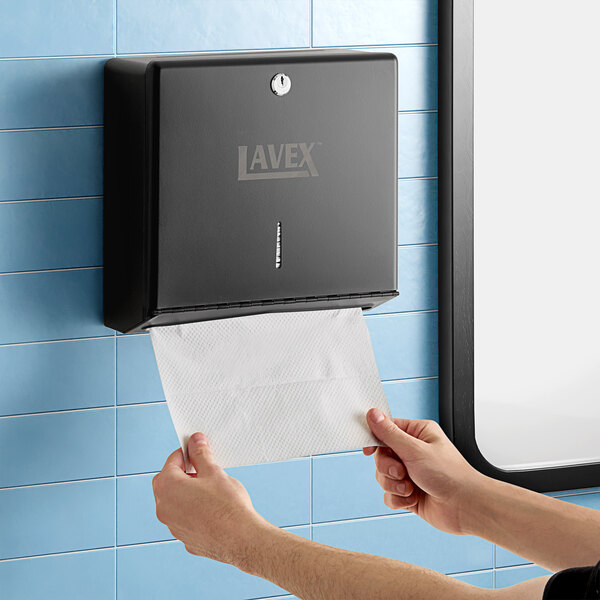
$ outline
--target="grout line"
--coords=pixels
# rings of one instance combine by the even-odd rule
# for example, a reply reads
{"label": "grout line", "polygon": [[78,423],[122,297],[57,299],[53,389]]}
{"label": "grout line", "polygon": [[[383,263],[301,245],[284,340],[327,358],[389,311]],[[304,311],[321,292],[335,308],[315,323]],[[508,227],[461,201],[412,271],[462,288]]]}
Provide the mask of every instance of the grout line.
{"label": "grout line", "polygon": [[396,48],[419,47],[437,47],[440,45],[437,43],[432,42],[428,43],[417,43],[395,44],[374,44],[366,45],[362,44],[351,45],[353,44],[340,46],[341,45],[324,45],[314,46],[317,48],[323,48],[321,49],[330,48],[336,49],[341,48],[355,48],[359,49],[378,48]]}
{"label": "grout line", "polygon": [[438,109],[425,109],[421,110],[398,110],[398,114],[400,115],[421,114],[436,114],[438,113]]}
{"label": "grout line", "polygon": [[313,457],[311,454],[309,465],[309,497],[310,501],[309,510],[309,538],[312,542],[313,538],[313,525],[314,503],[314,488],[313,465]]}
{"label": "grout line", "polygon": [[22,132],[45,131],[65,130],[84,129],[100,129],[104,127],[103,124],[98,124],[94,125],[87,125],[65,126],[46,127],[30,128],[0,129],[0,133]]}
{"label": "grout line", "polygon": [[439,313],[438,309],[426,309],[428,310],[406,311],[400,311],[388,313],[380,314],[371,314],[367,313],[364,315],[366,319],[373,319],[392,316],[393,315],[401,315],[403,316],[408,315],[412,315],[432,313]]}
{"label": "grout line", "polygon": [[292,50],[304,50],[309,49],[308,45],[296,46],[267,47],[247,48],[209,49],[190,51],[184,50],[149,52],[121,52],[117,53],[117,57],[125,57],[170,56],[200,56],[208,54],[229,54],[233,53],[240,54],[248,54],[258,52],[264,52],[275,53],[286,52]]}
{"label": "grout line", "polygon": [[404,181],[423,180],[439,180],[438,176],[421,176],[419,177],[398,177],[399,182],[400,181]]}
{"label": "grout line", "polygon": [[4,272],[0,273],[0,276],[22,275],[27,274],[33,274],[48,273],[57,272],[72,271],[95,270],[99,270],[103,269],[103,266],[89,266],[87,267],[75,267],[52,269],[48,269],[34,270],[24,271]]}
{"label": "grout line", "polygon": [[409,511],[401,512],[392,514],[376,515],[365,517],[360,517],[318,522],[313,524],[314,527],[321,527],[331,525],[336,525],[348,523],[366,522],[367,521],[391,519],[397,519],[411,517],[419,518],[417,516]]}
{"label": "grout line", "polygon": [[73,338],[50,340],[44,340],[21,342],[8,343],[4,344],[0,344],[0,348],[6,347],[25,346],[29,345],[46,344],[60,343],[69,342],[75,342],[97,340],[114,339],[112,338],[116,336],[114,334],[110,335],[90,337]]}
{"label": "grout line", "polygon": [[0,493],[5,491],[35,488],[57,485],[65,485],[98,481],[104,481],[114,479],[114,475],[106,475],[108,476],[85,478],[81,479],[47,482],[14,486],[0,487]]}
{"label": "grout line", "polygon": [[0,207],[5,204],[37,203],[38,202],[54,202],[59,201],[78,200],[97,199],[101,199],[104,197],[100,195],[101,196],[86,196],[70,197],[50,198],[30,199],[14,200],[10,200],[0,201]]}
{"label": "grout line", "polygon": [[9,419],[24,418],[32,416],[61,414],[77,412],[102,411],[103,410],[116,409],[115,405],[106,405],[108,406],[88,407],[83,407],[79,408],[69,409],[50,411],[42,411],[26,413],[22,413],[6,415],[0,415],[0,420],[5,419]]}
{"label": "grout line", "polygon": [[37,56],[15,57],[4,57],[0,58],[0,62],[9,61],[20,61],[43,60],[70,59],[76,59],[109,58],[111,57],[111,54],[89,54],[85,55],[66,55],[44,56]]}
{"label": "grout line", "polygon": [[90,548],[68,551],[59,552],[53,553],[37,554],[20,557],[4,558],[0,558],[0,563],[5,562],[11,562],[25,560],[29,560],[38,558],[55,557],[66,556],[75,554],[97,552],[105,551],[110,550],[114,550],[114,548],[110,546],[104,546],[102,547],[94,548]]}
{"label": "grout line", "polygon": [[492,581],[492,585],[493,589],[496,589],[496,557],[497,545],[493,543],[493,562]]}
{"label": "grout line", "polygon": [[398,244],[398,248],[402,248],[429,247],[436,247],[439,245],[436,241],[435,243],[431,243],[411,244]]}
{"label": "grout line", "polygon": [[310,0],[309,21],[309,33],[310,47],[314,49],[314,0]]}
{"label": "grout line", "polygon": [[118,445],[117,426],[117,354],[118,351],[116,331],[114,335],[114,393],[114,480],[114,563],[114,590],[115,600],[117,600],[117,538],[118,534],[117,519],[118,504],[117,491],[117,485],[118,481],[117,476],[118,473],[117,468]]}

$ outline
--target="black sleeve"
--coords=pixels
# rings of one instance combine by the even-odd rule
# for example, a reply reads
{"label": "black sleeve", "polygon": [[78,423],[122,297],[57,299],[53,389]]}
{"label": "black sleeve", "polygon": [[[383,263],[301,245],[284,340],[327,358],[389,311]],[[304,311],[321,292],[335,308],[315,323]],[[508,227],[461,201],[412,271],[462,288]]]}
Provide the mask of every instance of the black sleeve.
{"label": "black sleeve", "polygon": [[594,567],[580,567],[567,569],[554,574],[549,580],[544,591],[543,600],[595,600],[600,599],[600,562]]}

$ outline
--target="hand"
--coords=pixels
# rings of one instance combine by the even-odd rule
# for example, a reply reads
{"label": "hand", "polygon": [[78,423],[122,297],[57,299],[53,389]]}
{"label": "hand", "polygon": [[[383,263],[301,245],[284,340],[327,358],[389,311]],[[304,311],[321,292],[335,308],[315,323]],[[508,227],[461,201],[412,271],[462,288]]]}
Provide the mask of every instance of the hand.
{"label": "hand", "polygon": [[153,484],[158,519],[168,527],[172,535],[183,542],[188,552],[220,561],[241,566],[252,551],[251,546],[259,531],[274,527],[259,516],[253,508],[249,495],[241,483],[230,477],[215,462],[206,437],[200,433],[194,433],[188,444],[189,460],[196,470],[196,475],[186,474],[183,455],[180,448],[170,455],[161,472],[154,477]]}
{"label": "hand", "polygon": [[389,447],[366,447],[362,450],[367,456],[375,453],[376,478],[385,492],[384,501],[389,508],[410,510],[437,528],[453,534],[467,534],[465,515],[469,514],[472,492],[484,483],[485,477],[470,466],[445,435],[437,423],[425,420],[389,419],[375,408],[367,412],[367,420],[373,434]]}

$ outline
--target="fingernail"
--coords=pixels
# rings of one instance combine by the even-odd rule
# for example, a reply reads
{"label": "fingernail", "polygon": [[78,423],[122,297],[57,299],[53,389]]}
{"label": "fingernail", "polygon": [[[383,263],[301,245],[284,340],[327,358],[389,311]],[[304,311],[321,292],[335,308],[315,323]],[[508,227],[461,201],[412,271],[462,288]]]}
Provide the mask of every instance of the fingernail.
{"label": "fingernail", "polygon": [[401,494],[405,493],[406,489],[406,484],[403,482],[401,482],[396,485],[397,492]]}
{"label": "fingernail", "polygon": [[378,423],[382,422],[385,418],[385,416],[381,411],[377,409],[373,409],[371,415],[373,422]]}
{"label": "fingernail", "polygon": [[398,479],[399,477],[399,472],[397,467],[395,466],[391,466],[389,469],[389,473],[391,477]]}
{"label": "fingernail", "polygon": [[190,438],[190,442],[193,442],[192,443],[200,446],[209,444],[208,443],[208,441],[206,437],[203,433],[194,433]]}

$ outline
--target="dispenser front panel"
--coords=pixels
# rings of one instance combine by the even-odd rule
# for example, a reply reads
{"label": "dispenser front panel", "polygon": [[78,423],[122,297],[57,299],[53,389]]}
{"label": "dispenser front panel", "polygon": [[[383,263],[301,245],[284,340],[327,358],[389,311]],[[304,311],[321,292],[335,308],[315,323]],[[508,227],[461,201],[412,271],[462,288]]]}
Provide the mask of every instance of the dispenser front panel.
{"label": "dispenser front panel", "polygon": [[379,292],[396,290],[396,196],[397,174],[396,124],[396,64],[393,55],[373,54],[371,60],[356,52],[330,58],[315,51],[282,61],[253,60],[242,57],[225,64],[198,61],[158,61],[154,98],[158,105],[154,122],[158,169],[156,188],[156,300],[158,310],[220,304]]}

